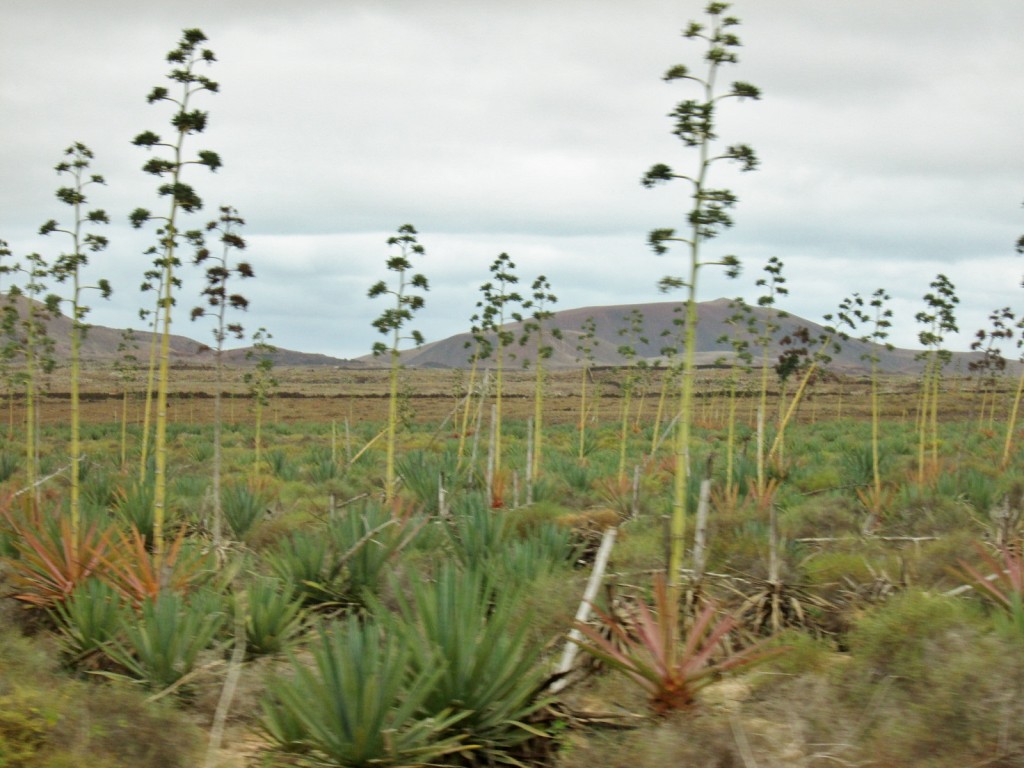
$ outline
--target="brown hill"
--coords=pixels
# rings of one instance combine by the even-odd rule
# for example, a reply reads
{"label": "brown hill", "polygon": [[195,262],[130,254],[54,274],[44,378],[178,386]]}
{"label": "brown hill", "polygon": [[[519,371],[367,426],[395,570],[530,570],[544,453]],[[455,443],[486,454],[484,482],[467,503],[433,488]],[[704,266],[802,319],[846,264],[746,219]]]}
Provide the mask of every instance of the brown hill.
{"label": "brown hill", "polygon": [[[546,365],[552,369],[580,367],[583,357],[578,350],[583,334],[582,327],[589,318],[594,320],[593,366],[622,366],[627,360],[619,350],[625,343],[634,346],[638,358],[651,363],[666,363],[669,348],[682,349],[679,302],[659,302],[570,309],[555,313],[548,326],[562,331],[561,340],[548,337],[554,351]],[[707,366],[729,361],[735,355],[727,338],[737,331],[726,320],[734,311],[728,298],[699,303],[697,334],[697,364]],[[889,373],[908,373],[920,370],[916,350],[892,349],[850,340],[842,343],[842,350],[833,356],[832,368],[841,371],[863,370],[867,365],[862,358],[867,353],[878,354],[880,370]],[[469,333],[462,333],[401,353],[404,365],[415,368],[467,368],[474,341]],[[282,349],[271,356],[277,366],[360,368],[381,368],[386,360],[369,355],[352,360]],[[82,345],[82,360],[106,366],[118,357],[124,331],[99,325],[90,327]],[[800,327],[806,327],[814,337],[824,330],[821,325],[793,315],[782,317],[777,310],[753,307],[751,311],[758,320],[773,318],[780,326],[768,351],[773,363],[783,349],[780,341]],[[177,365],[210,365],[214,359],[210,346],[181,335],[172,335],[170,341],[172,362]],[[57,361],[65,361],[70,357],[71,319],[59,314],[46,322],[47,332],[54,341]],[[507,366],[532,365],[536,348],[515,343],[505,351]],[[134,331],[137,358],[148,355],[152,334],[144,331]],[[225,351],[224,360],[227,365],[245,365],[249,348]],[[643,317],[637,338],[619,332],[630,325],[630,316],[637,311]],[[518,337],[523,333],[521,322],[506,326]],[[954,353],[954,359],[963,359],[965,365],[975,354]],[[26,299],[18,298],[19,309],[24,312]],[[482,364],[493,367],[493,357]]]}
{"label": "brown hill", "polygon": [[[90,324],[82,342],[81,357],[83,361],[99,365],[109,365],[121,355],[119,347],[123,342],[125,330]],[[172,363],[178,365],[210,365],[213,360],[213,351],[210,346],[185,336],[172,334],[170,338],[170,351]],[[320,354],[299,352],[279,348],[271,357],[278,366],[327,366],[361,368],[366,366],[362,362],[335,358]],[[58,363],[70,359],[72,320],[63,314],[59,314],[45,321],[46,333],[54,342],[54,355]],[[153,334],[146,331],[133,331],[135,349],[133,353],[139,360],[148,356]],[[227,365],[245,365],[250,348],[226,350],[223,358]],[[15,301],[18,312],[24,317],[27,311],[29,299],[4,297],[3,302]]]}
{"label": "brown hill", "polygon": [[[583,335],[582,327],[589,318],[594,320],[596,342],[593,346],[593,365],[598,366],[618,366],[627,362],[619,348],[625,344],[633,345],[638,357],[652,364],[668,360],[668,348],[682,349],[680,321],[682,317],[679,302],[649,303],[577,308],[555,313],[548,326],[562,331],[562,340],[550,340],[554,350],[547,364],[551,369],[579,367],[583,356],[577,349]],[[731,360],[734,354],[729,338],[738,332],[726,320],[735,312],[729,299],[719,299],[698,304],[697,365],[708,366]],[[833,355],[832,368],[841,371],[863,370],[868,364],[861,357],[871,352],[879,357],[879,370],[890,373],[913,372],[921,367],[915,358],[919,351],[903,349],[888,350],[881,346],[849,339],[841,344],[841,351]],[[403,362],[408,367],[430,368],[451,368],[466,367],[474,345],[470,333],[463,333],[401,353]],[[784,348],[780,342],[799,328],[806,327],[814,338],[825,330],[822,325],[772,309],[752,307],[751,311],[759,321],[771,319],[779,325],[768,351],[773,364]],[[535,353],[529,342],[525,347],[516,343],[506,349],[506,365],[532,364]],[[630,317],[635,310],[642,315],[641,330],[635,339],[629,332],[619,333],[630,325]],[[360,359],[368,365],[381,366],[381,360],[368,356]],[[522,332],[522,323],[505,326],[519,337]],[[953,356],[971,359],[971,355],[958,353]],[[492,359],[483,363],[492,367],[496,362]]]}

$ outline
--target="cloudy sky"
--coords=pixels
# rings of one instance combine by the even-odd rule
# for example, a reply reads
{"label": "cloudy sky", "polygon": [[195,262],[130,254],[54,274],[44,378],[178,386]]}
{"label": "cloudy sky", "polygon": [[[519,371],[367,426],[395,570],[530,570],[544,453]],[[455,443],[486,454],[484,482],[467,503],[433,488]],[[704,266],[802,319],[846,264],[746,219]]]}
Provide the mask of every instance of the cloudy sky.
{"label": "cloudy sky", "polygon": [[[681,226],[688,201],[681,183],[645,190],[638,179],[658,161],[686,172],[694,158],[672,135],[668,111],[694,93],[684,81],[662,82],[661,75],[674,63],[697,64],[702,51],[679,32],[705,5],[691,0],[307,0],[280,2],[0,0],[0,235],[16,253],[57,254],[63,243],[35,235],[47,219],[67,220],[69,210],[53,197],[60,181],[53,169],[66,145],[81,140],[95,151],[94,169],[108,180],[90,199],[112,216],[109,250],[95,258],[90,275],[109,277],[117,293],[109,304],[95,299],[91,322],[139,328],[138,309],[151,303],[138,289],[154,233],[131,231],[126,215],[139,205],[160,211],[153,178],[140,170],[148,155],[129,142],[144,129],[168,135],[169,104],[146,104],[152,86],[166,84],[166,56],[186,26],[202,28],[219,60],[207,72],[222,88],[195,103],[210,113],[210,129],[188,146],[220,152],[225,165],[215,176],[195,166],[187,174],[208,207],[192,224],[199,227],[224,203],[241,212],[257,278],[244,288],[252,303],[246,328],[266,327],[280,346],[350,358],[367,353],[378,336],[369,324],[385,307],[365,297],[370,284],[385,276],[386,240],[404,223],[418,228],[431,290],[415,325],[432,341],[466,329],[491,263],[501,251],[513,257],[523,282],[547,274],[562,308],[665,300],[655,287],[660,276],[683,273],[683,253],[657,257],[644,244],[649,229]],[[1019,0],[738,0],[730,11],[742,20],[740,61],[723,75],[759,85],[764,99],[723,106],[719,123],[723,143],[750,143],[763,160],[758,172],[739,175],[722,166],[712,181],[739,194],[734,228],[708,246],[707,255],[734,253],[745,269],[736,282],[706,269],[699,295],[757,297],[754,281],[770,255],[784,259],[791,292],[786,308],[816,321],[849,294],[886,287],[894,297],[896,344],[916,346],[915,315],[936,273],[948,274],[961,296],[961,350],[997,306],[1021,307],[1023,264],[1012,246],[1024,230],[1024,54],[1020,45],[1024,6]],[[200,289],[195,268],[187,268],[173,331],[207,341],[210,330],[186,319]]]}

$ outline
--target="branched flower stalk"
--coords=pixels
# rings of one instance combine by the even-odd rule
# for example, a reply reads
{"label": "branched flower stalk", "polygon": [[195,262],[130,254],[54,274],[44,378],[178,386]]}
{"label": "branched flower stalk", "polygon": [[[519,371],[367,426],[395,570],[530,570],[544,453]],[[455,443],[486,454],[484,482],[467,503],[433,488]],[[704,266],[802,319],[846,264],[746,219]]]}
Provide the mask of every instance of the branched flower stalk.
{"label": "branched flower stalk", "polygon": [[[493,468],[493,477],[501,479],[503,373],[507,348],[515,341],[515,334],[504,325],[510,321],[521,322],[523,318],[521,312],[512,309],[517,305],[522,306],[524,299],[514,288],[520,278],[514,273],[515,265],[507,253],[501,253],[491,265],[492,279],[481,286],[482,299],[476,305],[480,311],[471,320],[479,330],[479,338],[487,339],[481,353],[481,358],[496,351],[495,370],[495,417],[494,438],[495,450]],[[492,499],[492,505],[502,506],[502,499]]]}
{"label": "branched flower stalk", "polygon": [[734,502],[738,496],[738,491],[734,485],[734,476],[736,429],[737,393],[741,371],[749,373],[751,369],[752,355],[750,351],[750,340],[756,332],[756,320],[750,307],[741,299],[737,298],[730,303],[733,313],[725,319],[731,330],[718,339],[719,343],[729,342],[733,352],[728,382],[729,394],[727,422],[725,489],[725,498]]}
{"label": "branched flower stalk", "polygon": [[535,379],[532,465],[529,469],[530,477],[536,479],[540,473],[543,439],[543,406],[545,375],[544,361],[552,356],[554,349],[547,337],[561,341],[562,333],[559,328],[548,326],[548,321],[555,316],[550,307],[557,302],[557,297],[551,290],[550,284],[545,275],[540,275],[534,281],[531,287],[531,298],[524,303],[524,309],[531,309],[530,315],[524,321],[520,345],[525,346],[532,337],[535,343],[534,365]]}
{"label": "branched flower stalk", "polygon": [[670,115],[675,122],[674,133],[686,147],[697,151],[696,169],[690,174],[675,173],[667,164],[656,164],[643,176],[642,183],[648,188],[662,182],[681,180],[689,185],[692,204],[687,216],[687,234],[681,235],[671,228],[653,230],[649,236],[649,244],[658,255],[667,253],[669,243],[680,243],[688,253],[688,268],[684,276],[667,276],[660,281],[661,290],[684,289],[686,293],[685,344],[682,369],[679,418],[675,444],[675,473],[670,531],[668,572],[669,586],[675,592],[679,586],[685,543],[690,437],[693,418],[692,407],[696,371],[695,358],[699,271],[707,266],[722,265],[733,275],[738,269],[738,261],[733,255],[707,261],[702,255],[702,245],[733,224],[729,211],[738,200],[730,190],[709,187],[708,174],[713,164],[723,160],[737,162],[743,171],[753,170],[759,163],[752,148],[743,144],[730,145],[720,152],[714,150],[717,137],[715,121],[717,108],[724,98],[758,99],[761,91],[748,83],[736,82],[722,91],[715,86],[721,66],[738,62],[736,51],[741,40],[731,31],[740,21],[726,14],[728,3],[712,2],[706,7],[707,25],[692,21],[682,33],[686,39],[704,41],[706,69],[703,75],[692,74],[686,66],[676,65],[663,76],[666,81],[685,80],[698,86],[700,98],[681,101]]}
{"label": "branched flower stalk", "polygon": [[424,306],[425,300],[422,294],[415,291],[426,292],[429,288],[427,278],[421,273],[409,274],[413,268],[412,256],[423,256],[426,252],[416,239],[417,231],[410,223],[399,227],[397,235],[388,238],[387,246],[399,248],[399,252],[387,259],[386,268],[396,274],[396,284],[392,287],[382,280],[373,285],[368,292],[369,299],[387,295],[393,297],[393,306],[386,309],[372,324],[380,333],[390,337],[390,345],[377,341],[373,347],[373,354],[377,356],[388,355],[390,368],[389,381],[389,407],[386,452],[385,500],[389,502],[393,499],[395,488],[395,452],[398,422],[399,384],[399,372],[401,367],[400,346],[403,341],[410,340],[418,347],[424,343],[423,335],[416,329],[403,334],[403,329],[412,320],[413,314]]}
{"label": "branched flower stalk", "polygon": [[223,512],[221,493],[222,459],[222,405],[224,344],[229,336],[239,339],[244,338],[244,328],[240,323],[227,321],[227,310],[246,311],[250,302],[242,294],[228,290],[231,276],[242,279],[255,277],[251,265],[246,261],[235,261],[232,253],[246,249],[246,243],[237,230],[246,223],[232,206],[221,206],[219,218],[208,223],[206,227],[207,233],[217,233],[221,246],[219,253],[215,254],[207,247],[201,233],[191,233],[190,238],[196,248],[193,262],[197,265],[206,265],[206,284],[201,294],[205,299],[205,305],[194,307],[191,312],[192,321],[209,315],[214,318],[213,336],[215,341],[214,448],[212,473],[213,479],[213,499],[212,540],[215,547],[222,546]]}
{"label": "branched flower stalk", "polygon": [[655,371],[661,368],[660,387],[651,433],[650,458],[654,457],[662,440],[661,426],[664,420],[667,401],[670,395],[676,395],[679,383],[680,367],[676,362],[674,357],[677,351],[672,347],[667,345],[662,347],[661,352],[665,359],[665,366],[661,366],[662,360],[656,360],[653,367]]}
{"label": "branched flower stalk", "polygon": [[[1000,467],[1005,469],[1009,462],[1021,400],[1024,395],[1024,368],[1019,377],[1007,424],[1002,457]],[[1018,336],[1017,347],[1020,353],[1019,358],[1024,363],[1024,316],[1017,323]],[[1015,246],[1016,252],[1020,255],[1024,255],[1024,234],[1017,241]],[[1024,281],[1020,284],[1024,287]]]}
{"label": "branched flower stalk", "polygon": [[0,337],[2,341],[0,345],[0,370],[8,399],[10,423],[8,425],[8,437],[13,430],[13,399],[15,385],[10,363],[17,353],[17,345],[14,336],[14,330],[17,323],[18,315],[12,295],[4,296],[2,278],[13,272],[15,266],[5,263],[12,255],[9,245],[5,240],[0,239],[0,305]]}
{"label": "branched flower stalk", "polygon": [[[785,440],[786,428],[794,416],[810,383],[819,369],[831,362],[832,354],[837,354],[842,348],[837,340],[846,336],[827,323],[816,336],[812,336],[809,330],[802,326],[793,331],[791,337],[799,342],[799,346],[783,354],[776,369],[781,379],[802,370],[803,374],[788,404],[785,404],[785,397],[780,396],[780,419],[778,429],[766,457],[767,463],[777,456],[780,463]],[[825,316],[826,323],[832,322],[831,314]]]}
{"label": "branched flower stalk", "polygon": [[147,96],[148,103],[167,101],[176,107],[170,123],[175,132],[171,140],[165,141],[156,133],[147,130],[135,137],[132,144],[148,149],[163,149],[168,156],[154,156],[143,165],[144,171],[165,180],[158,188],[158,195],[170,199],[167,216],[154,218],[147,209],[137,208],[130,216],[131,224],[136,228],[153,219],[158,221],[159,245],[153,250],[155,273],[159,275],[159,299],[157,303],[160,322],[159,374],[157,379],[154,492],[154,555],[158,565],[162,560],[164,545],[163,531],[167,506],[167,405],[169,382],[170,340],[174,291],[179,284],[175,269],[181,264],[177,254],[180,234],[179,215],[200,211],[203,202],[192,186],[183,181],[183,172],[187,165],[202,165],[215,172],[222,164],[217,153],[207,150],[198,151],[194,159],[186,159],[184,150],[187,137],[205,132],[209,113],[192,107],[192,98],[203,91],[214,93],[220,89],[216,82],[196,71],[200,65],[216,61],[213,51],[201,46],[207,39],[200,29],[185,29],[177,47],[167,54],[167,61],[173,66],[167,76],[175,85],[178,94],[172,95],[168,87],[156,86]]}
{"label": "branched flower stalk", "polygon": [[135,352],[138,348],[135,333],[131,328],[123,331],[117,347],[118,356],[115,360],[113,365],[115,377],[122,389],[121,429],[120,438],[120,460],[122,472],[127,465],[127,430],[129,393],[136,383],[139,375],[139,363]]}
{"label": "branched flower stalk", "polygon": [[624,373],[622,387],[622,403],[619,448],[618,477],[620,482],[624,482],[626,477],[626,461],[628,441],[630,412],[633,396],[637,389],[647,365],[646,361],[639,357],[638,345],[650,343],[648,338],[643,335],[644,321],[643,313],[638,309],[633,309],[623,320],[625,324],[617,330],[618,335],[626,339],[617,349],[618,354],[624,359]]}
{"label": "branched flower stalk", "polygon": [[[772,256],[763,268],[765,275],[756,281],[756,286],[766,290],[757,300],[757,305],[762,309],[760,322],[756,332],[755,344],[761,348],[761,365],[760,390],[758,404],[758,421],[762,426],[767,416],[767,395],[770,370],[769,351],[777,331],[781,330],[780,320],[788,317],[787,313],[775,308],[778,297],[789,295],[785,286],[786,280],[783,274],[784,264],[778,257]],[[767,481],[763,429],[758,429],[759,437],[757,445],[757,486],[759,497],[764,497],[767,489]]]}
{"label": "branched flower stalk", "polygon": [[108,280],[101,279],[94,285],[83,285],[81,270],[88,265],[88,253],[98,253],[108,246],[107,238],[93,232],[84,232],[86,224],[109,224],[108,215],[101,209],[83,210],[88,201],[85,192],[88,186],[105,184],[103,177],[89,172],[93,152],[82,143],[76,142],[66,149],[64,153],[66,158],[55,166],[56,173],[70,177],[71,185],[57,190],[56,197],[73,209],[73,222],[64,228],[55,220],[51,219],[40,228],[39,233],[44,236],[56,232],[67,235],[71,242],[70,251],[62,253],[53,264],[51,271],[57,283],[70,283],[70,294],[63,298],[71,307],[70,403],[71,407],[70,448],[71,493],[70,498],[70,531],[75,540],[79,539],[80,525],[80,495],[81,463],[79,382],[81,342],[88,328],[85,321],[89,308],[82,303],[84,290],[97,289],[105,300],[112,294]]}
{"label": "branched flower stalk", "polygon": [[274,363],[273,354],[278,350],[271,343],[272,335],[262,326],[252,335],[252,346],[247,355],[247,359],[256,360],[254,369],[244,374],[243,380],[247,387],[255,410],[254,447],[254,458],[252,472],[252,484],[255,488],[258,484],[261,453],[262,415],[279,383],[273,374]]}
{"label": "branched flower stalk", "polygon": [[[586,432],[586,425],[589,414],[590,405],[587,398],[588,392],[588,380],[592,375],[595,348],[599,343],[596,333],[596,320],[591,316],[584,320],[576,347],[578,353],[577,362],[582,362],[580,401],[579,430],[578,459],[581,463],[585,460]],[[599,392],[594,394],[599,397]]]}
{"label": "branched flower stalk", "polygon": [[[477,387],[477,377],[481,360],[489,356],[491,349],[490,342],[477,325],[473,324],[470,330],[471,339],[464,344],[466,349],[473,349],[469,358],[470,366],[470,372],[465,392],[457,452],[457,471],[461,470],[465,454],[466,439],[469,432],[469,424],[473,401],[473,397]],[[480,400],[481,404],[486,393],[481,392]]]}
{"label": "branched flower stalk", "polygon": [[[26,255],[27,267],[17,263],[6,265],[0,264],[0,274],[11,275],[20,273],[25,279],[24,286],[11,285],[8,291],[1,321],[4,334],[9,340],[4,349],[4,357],[22,356],[24,363],[23,371],[15,377],[18,386],[24,389],[25,403],[25,421],[26,487],[33,489],[33,495],[38,501],[39,489],[36,483],[39,459],[37,397],[43,378],[53,370],[55,362],[53,354],[54,342],[47,332],[46,322],[59,312],[59,297],[47,293],[46,279],[52,275],[49,265],[39,253]],[[0,250],[0,256],[11,256],[5,245]]]}
{"label": "branched flower stalk", "polygon": [[959,302],[953,283],[944,275],[939,273],[930,285],[931,290],[923,297],[926,308],[915,315],[915,320],[924,327],[918,334],[919,342],[927,349],[918,355],[918,359],[924,361],[919,417],[918,474],[918,483],[924,485],[926,478],[926,454],[930,443],[931,471],[933,478],[938,468],[938,399],[942,368],[952,359],[949,351],[943,348],[944,336],[958,331],[954,309]]}
{"label": "branched flower stalk", "polygon": [[986,418],[986,406],[990,403],[988,410],[988,421],[990,430],[994,425],[997,398],[996,393],[997,380],[1006,369],[1006,361],[1000,348],[1001,342],[1011,340],[1014,335],[1016,316],[1010,307],[1003,307],[992,311],[989,316],[990,327],[979,329],[970,347],[972,351],[981,353],[981,357],[968,363],[968,370],[978,375],[977,393],[979,401],[979,426],[984,426]]}
{"label": "branched flower stalk", "polygon": [[860,495],[870,513],[864,529],[870,532],[884,511],[885,499],[883,493],[880,466],[879,346],[891,351],[894,347],[887,340],[893,312],[888,305],[892,297],[882,288],[878,288],[867,300],[857,292],[842,300],[837,317],[839,322],[854,331],[861,326],[868,331],[859,337],[861,341],[870,346],[861,354],[860,359],[870,364],[871,387],[870,392],[871,420],[872,481],[871,493]]}
{"label": "branched flower stalk", "polygon": [[[153,290],[158,298],[153,309],[140,308],[138,317],[148,325],[150,336],[143,413],[143,420],[140,443],[139,460],[139,483],[145,483],[149,469],[150,434],[152,425],[153,398],[155,393],[159,358],[161,310],[163,292],[162,281],[163,271],[159,269],[151,269],[146,271],[140,288],[143,292]],[[146,250],[147,255],[155,256],[159,250],[155,245]],[[175,288],[180,287],[180,279],[175,278]]]}

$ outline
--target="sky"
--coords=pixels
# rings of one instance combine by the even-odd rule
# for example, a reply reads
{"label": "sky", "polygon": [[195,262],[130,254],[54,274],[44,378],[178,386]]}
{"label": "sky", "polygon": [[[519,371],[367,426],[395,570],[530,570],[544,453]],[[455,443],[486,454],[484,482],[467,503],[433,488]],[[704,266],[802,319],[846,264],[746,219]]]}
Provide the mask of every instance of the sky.
{"label": "sky", "polygon": [[[655,287],[662,276],[684,274],[687,257],[681,250],[657,257],[645,243],[650,229],[683,226],[690,198],[682,181],[645,190],[639,179],[656,162],[687,173],[696,156],[674,137],[668,114],[679,101],[699,96],[687,81],[664,82],[661,75],[676,63],[699,69],[703,49],[680,34],[689,21],[702,19],[704,3],[685,0],[242,0],[238,2],[122,0],[0,0],[0,234],[17,258],[34,251],[52,259],[67,243],[36,233],[49,218],[68,223],[70,210],[53,196],[65,182],[53,171],[67,145],[88,144],[107,185],[90,188],[90,204],[111,216],[109,249],[92,257],[86,278],[109,278],[116,292],[110,301],[89,297],[93,324],[142,329],[137,310],[152,307],[152,295],[139,292],[155,232],[129,228],[127,215],[138,206],[162,212],[156,180],[140,170],[149,154],[130,142],[142,130],[170,136],[171,105],[145,102],[154,85],[168,85],[166,56],[186,28],[202,28],[218,60],[204,72],[221,85],[218,94],[200,94],[194,105],[209,112],[209,129],[185,146],[218,151],[225,165],[215,174],[195,165],[186,174],[207,205],[187,223],[199,229],[225,204],[239,209],[255,278],[236,285],[251,300],[249,312],[237,318],[250,333],[265,326],[279,347],[349,358],[367,354],[380,336],[371,325],[386,303],[366,296],[371,284],[387,277],[388,240],[403,224],[415,225],[426,254],[415,262],[431,286],[413,324],[430,342],[467,330],[492,262],[506,251],[525,288],[542,273],[559,299],[555,309],[673,300]],[[762,165],[750,174],[716,163],[710,181],[738,194],[733,228],[704,246],[707,258],[733,253],[744,266],[736,281],[712,266],[701,271],[698,298],[757,297],[755,282],[771,255],[783,259],[790,292],[782,307],[817,322],[851,293],[888,289],[894,314],[893,343],[915,348],[924,295],[937,274],[946,274],[958,289],[960,334],[947,343],[965,350],[992,310],[1007,305],[1020,312],[1024,264],[1013,248],[1024,231],[1024,4],[1017,0],[740,0],[731,6],[744,47],[720,78],[757,84],[763,99],[725,102],[717,116],[721,145],[747,143],[757,151]],[[202,287],[200,269],[186,264],[172,331],[210,342],[210,322],[187,319]]]}

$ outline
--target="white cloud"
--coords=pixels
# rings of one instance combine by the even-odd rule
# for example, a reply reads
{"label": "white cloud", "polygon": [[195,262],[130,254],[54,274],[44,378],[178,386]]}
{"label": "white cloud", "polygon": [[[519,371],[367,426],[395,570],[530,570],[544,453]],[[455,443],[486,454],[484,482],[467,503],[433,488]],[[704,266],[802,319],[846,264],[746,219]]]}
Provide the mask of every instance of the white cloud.
{"label": "white cloud", "polygon": [[[417,0],[222,4],[54,0],[10,5],[0,32],[0,105],[6,114],[0,132],[0,235],[20,253],[53,247],[33,234],[41,222],[63,213],[52,195],[59,181],[51,169],[65,145],[80,139],[96,150],[96,168],[110,183],[94,197],[118,222],[96,271],[112,278],[119,293],[96,322],[128,326],[143,298],[136,292],[152,233],[132,233],[123,222],[136,205],[156,207],[155,182],[138,171],[147,154],[128,143],[142,129],[167,130],[168,105],[146,105],[144,95],[164,79],[165,57],[183,26],[202,26],[220,61],[209,70],[222,89],[200,103],[211,115],[211,130],[189,146],[220,151],[226,165],[217,175],[188,171],[210,209],[229,202],[244,215],[255,268],[251,326],[267,325],[280,345],[355,357],[369,350],[376,309],[364,292],[382,273],[386,239],[402,223],[415,223],[429,252],[424,268],[433,286],[421,322],[431,340],[464,329],[491,260],[505,250],[517,261],[525,281],[547,273],[563,307],[664,299],[653,285],[663,274],[680,272],[671,258],[657,259],[644,246],[647,230],[681,223],[687,200],[684,185],[644,191],[638,178],[655,161],[685,168],[693,159],[670,134],[669,110],[689,93],[682,82],[662,83],[659,76],[675,62],[695,63],[699,53],[678,31],[704,7],[665,0],[540,2]],[[936,272],[946,272],[962,289],[964,324],[982,321],[994,306],[1016,303],[1019,275],[1012,244],[1024,230],[1018,135],[1024,111],[1024,81],[1017,30],[1024,27],[1024,6],[1014,0],[866,0],[857,4],[798,0],[746,1],[732,9],[742,19],[740,64],[724,75],[761,85],[763,101],[723,104],[720,125],[723,142],[750,142],[762,157],[762,169],[750,175],[716,168],[714,184],[737,190],[736,228],[709,246],[711,253],[736,252],[752,274],[772,254],[796,268],[792,309],[815,319],[852,290],[870,291],[887,280],[898,300],[912,307]],[[744,291],[710,269],[700,292],[707,299]],[[900,338],[914,340],[913,319],[899,326]]]}

